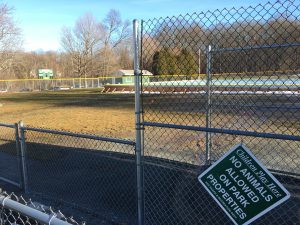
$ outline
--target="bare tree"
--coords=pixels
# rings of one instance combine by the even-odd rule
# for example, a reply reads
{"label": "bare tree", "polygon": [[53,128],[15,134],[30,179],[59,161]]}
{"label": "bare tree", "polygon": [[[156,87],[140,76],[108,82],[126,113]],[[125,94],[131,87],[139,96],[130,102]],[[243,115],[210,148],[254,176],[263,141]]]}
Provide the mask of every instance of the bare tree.
{"label": "bare tree", "polygon": [[126,45],[130,39],[131,36],[130,23],[128,20],[122,21],[119,11],[112,9],[111,9],[103,21],[103,24],[105,29],[104,50],[104,59],[101,61],[104,63],[103,68],[103,75],[105,76],[109,74],[110,68],[112,68],[112,63],[111,52],[114,52],[121,44],[125,44]]}
{"label": "bare tree", "polygon": [[129,69],[133,68],[133,58],[131,53],[128,47],[123,47],[118,50],[118,53],[119,51],[118,58],[119,64],[122,69]]}
{"label": "bare tree", "polygon": [[104,28],[102,24],[97,22],[92,14],[85,14],[84,16],[79,18],[76,23],[74,29],[68,28],[63,28],[62,33],[61,40],[61,44],[63,48],[71,57],[74,73],[79,77],[86,77],[92,74],[94,70],[93,65],[93,60],[97,54],[96,54],[100,49],[104,39]]}
{"label": "bare tree", "polygon": [[[118,57],[121,48],[122,50],[128,44],[131,30],[129,28],[130,23],[127,21],[122,21],[119,11],[111,10],[110,11],[105,18],[102,23],[97,21],[92,14],[87,14],[77,20],[74,28],[63,28],[61,38],[61,45],[62,47],[71,59],[73,71],[78,77],[83,77],[99,75],[106,76],[118,67]],[[67,55],[63,56],[67,58]]]}
{"label": "bare tree", "polygon": [[114,49],[115,48],[123,42],[127,40],[129,40],[128,39],[130,35],[130,24],[128,20],[124,21],[122,21],[120,13],[117,10],[111,9],[104,20],[103,19],[103,23],[105,30],[105,37],[104,46],[107,47]]}
{"label": "bare tree", "polygon": [[21,31],[16,25],[16,23],[13,17],[13,13],[14,9],[5,4],[0,4],[0,70],[3,74],[4,71],[9,72],[9,70],[12,64],[16,51],[20,49],[22,44],[22,40]]}

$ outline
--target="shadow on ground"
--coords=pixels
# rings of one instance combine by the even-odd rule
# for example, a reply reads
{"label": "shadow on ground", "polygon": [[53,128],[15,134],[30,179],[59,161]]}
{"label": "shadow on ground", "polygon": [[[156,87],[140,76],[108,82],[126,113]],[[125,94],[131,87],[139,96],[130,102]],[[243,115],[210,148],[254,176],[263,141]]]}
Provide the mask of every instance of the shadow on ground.
{"label": "shadow on ground", "polygon": [[[73,214],[78,221],[86,220],[88,224],[136,224],[136,181],[135,158],[133,154],[129,154],[89,149],[81,149],[33,143],[27,143],[29,192],[27,196],[41,203],[54,206],[67,213]],[[144,166],[145,204],[145,224],[153,225],[158,224],[186,224],[191,225],[232,224],[225,214],[207,193],[198,181],[197,176],[206,168],[177,162],[150,157],[146,157]],[[300,180],[294,177],[288,177],[281,175],[275,175],[288,189],[292,193],[292,198],[253,224],[297,224],[300,218]],[[47,151],[47,158],[37,156]],[[5,158],[0,157],[2,163]],[[8,191],[11,187],[5,186]],[[6,170],[2,166],[0,170]]]}
{"label": "shadow on ground", "polygon": [[110,93],[106,94],[96,90],[86,90],[63,91],[53,92],[46,92],[26,93],[10,94],[10,93],[0,96],[0,100],[7,101],[14,103],[18,103],[31,102],[41,104],[52,104],[55,106],[71,106],[104,107],[123,107],[134,108],[134,94],[114,94]]}

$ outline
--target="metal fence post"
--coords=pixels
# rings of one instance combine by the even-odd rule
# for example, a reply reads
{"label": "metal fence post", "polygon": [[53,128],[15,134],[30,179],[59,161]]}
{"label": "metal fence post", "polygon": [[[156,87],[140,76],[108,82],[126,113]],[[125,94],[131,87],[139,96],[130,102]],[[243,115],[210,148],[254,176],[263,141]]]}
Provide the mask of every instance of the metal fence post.
{"label": "metal fence post", "polygon": [[15,123],[15,139],[16,143],[17,157],[18,165],[18,169],[20,173],[20,181],[19,185],[23,190],[23,182],[22,167],[21,152],[20,148],[21,150],[20,143],[20,138],[19,131],[20,131],[19,127],[19,123]]}
{"label": "metal fence post", "polygon": [[21,162],[21,171],[22,183],[22,187],[25,193],[29,192],[28,191],[28,179],[27,172],[26,151],[25,134],[24,126],[23,121],[20,121],[18,126],[19,128],[19,134],[20,144]]}
{"label": "metal fence post", "polygon": [[143,223],[143,183],[142,160],[142,143],[141,128],[142,130],[141,121],[141,116],[140,93],[140,80],[139,57],[139,35],[138,20],[134,20],[133,23],[133,36],[134,44],[133,42],[134,48],[134,64],[135,86],[135,117],[136,139],[136,147],[135,151],[136,157],[136,162],[137,184],[137,213],[138,225],[142,225]]}
{"label": "metal fence post", "polygon": [[[207,53],[207,63],[206,74],[207,72],[206,78],[207,76],[206,87],[207,91],[206,92],[207,97],[206,114],[206,128],[210,128],[211,126],[211,57],[211,46],[210,44],[207,48],[206,55]],[[206,164],[210,164],[211,156],[211,134],[210,132],[206,132]]]}

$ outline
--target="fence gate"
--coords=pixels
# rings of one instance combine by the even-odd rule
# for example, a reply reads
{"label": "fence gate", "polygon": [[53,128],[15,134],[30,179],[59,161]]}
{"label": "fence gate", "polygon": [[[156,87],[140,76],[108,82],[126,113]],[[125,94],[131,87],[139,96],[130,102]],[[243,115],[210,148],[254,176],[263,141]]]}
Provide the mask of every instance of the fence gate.
{"label": "fence gate", "polygon": [[292,197],[286,202],[255,221],[254,224],[300,224],[300,169],[300,103],[300,7],[299,1],[277,1],[273,3],[248,7],[227,9],[148,20],[141,23],[141,69],[151,71],[154,75],[148,79],[141,79],[141,103],[143,138],[143,149],[142,153],[144,201],[143,216],[144,224],[233,224],[230,220],[197,180],[197,176],[212,163],[217,160],[235,144],[243,142],[288,190]]}

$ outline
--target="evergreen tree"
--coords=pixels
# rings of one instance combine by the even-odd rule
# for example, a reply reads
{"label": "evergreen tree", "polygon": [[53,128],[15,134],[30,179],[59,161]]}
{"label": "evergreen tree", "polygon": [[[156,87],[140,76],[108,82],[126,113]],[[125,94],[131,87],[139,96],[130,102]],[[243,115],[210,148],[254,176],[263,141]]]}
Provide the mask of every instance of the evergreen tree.
{"label": "evergreen tree", "polygon": [[160,69],[159,74],[162,75],[169,75],[169,74],[172,70],[169,68],[172,67],[174,63],[173,63],[171,54],[167,48],[166,48],[164,49],[160,52],[160,61],[159,59],[160,65]]}
{"label": "evergreen tree", "polygon": [[185,49],[182,49],[179,56],[178,57],[178,62],[180,62],[180,66],[179,71],[180,69],[180,74],[189,75],[197,74],[198,72],[198,66],[196,58],[193,53]]}
{"label": "evergreen tree", "polygon": [[152,71],[154,75],[159,75],[160,67],[159,69],[160,63],[159,64],[160,56],[160,52],[158,51],[156,51],[153,56],[152,69]]}
{"label": "evergreen tree", "polygon": [[155,52],[154,56],[153,57],[152,70],[155,75],[173,75],[178,73],[178,66],[177,57],[173,54],[171,53],[169,49],[165,48],[163,50]]}

